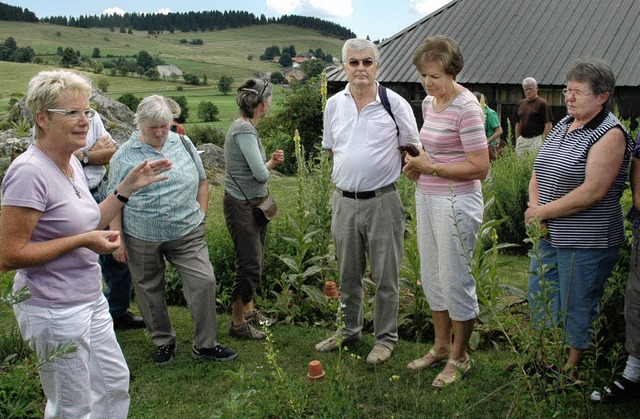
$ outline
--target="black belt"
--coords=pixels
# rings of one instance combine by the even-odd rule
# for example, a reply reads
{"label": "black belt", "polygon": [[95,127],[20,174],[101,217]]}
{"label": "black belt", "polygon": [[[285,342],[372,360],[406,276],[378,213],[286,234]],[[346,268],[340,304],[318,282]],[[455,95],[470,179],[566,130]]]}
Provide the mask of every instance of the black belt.
{"label": "black belt", "polygon": [[396,184],[394,183],[389,185],[388,185],[379,189],[371,191],[353,192],[348,191],[344,191],[338,188],[335,189],[344,197],[352,199],[357,199],[364,200],[373,198],[389,191],[396,190]]}

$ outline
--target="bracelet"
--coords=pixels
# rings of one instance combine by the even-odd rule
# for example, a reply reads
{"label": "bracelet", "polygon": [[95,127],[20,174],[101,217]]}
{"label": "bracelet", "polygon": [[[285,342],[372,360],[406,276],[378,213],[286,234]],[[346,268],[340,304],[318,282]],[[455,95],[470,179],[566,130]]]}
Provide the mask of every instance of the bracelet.
{"label": "bracelet", "polygon": [[432,175],[437,177],[439,176],[438,171],[438,166],[437,164],[433,164],[432,169]]}
{"label": "bracelet", "polygon": [[126,204],[129,200],[130,199],[118,193],[117,189],[115,189],[113,193],[118,200]]}

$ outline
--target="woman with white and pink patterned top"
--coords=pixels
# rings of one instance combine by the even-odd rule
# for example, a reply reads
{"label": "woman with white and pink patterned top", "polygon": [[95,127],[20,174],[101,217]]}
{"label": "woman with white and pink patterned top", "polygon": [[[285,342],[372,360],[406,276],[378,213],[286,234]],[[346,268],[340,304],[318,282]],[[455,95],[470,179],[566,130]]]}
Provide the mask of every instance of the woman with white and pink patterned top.
{"label": "woman with white and pink patterned top", "polygon": [[468,265],[477,241],[477,233],[482,221],[484,207],[480,180],[488,174],[489,160],[482,110],[474,95],[454,80],[463,67],[463,60],[457,41],[445,36],[433,36],[424,40],[414,54],[413,62],[420,74],[421,82],[427,93],[422,105],[424,123],[419,135],[424,149],[417,157],[407,156],[404,170],[410,178],[417,180],[416,195],[416,213],[419,249],[421,257],[421,279],[424,292],[431,308],[435,332],[435,345],[425,356],[408,363],[410,370],[426,369],[446,361],[445,367],[432,383],[436,387],[441,388],[460,380],[472,365],[467,350],[469,339],[479,312],[475,282]]}

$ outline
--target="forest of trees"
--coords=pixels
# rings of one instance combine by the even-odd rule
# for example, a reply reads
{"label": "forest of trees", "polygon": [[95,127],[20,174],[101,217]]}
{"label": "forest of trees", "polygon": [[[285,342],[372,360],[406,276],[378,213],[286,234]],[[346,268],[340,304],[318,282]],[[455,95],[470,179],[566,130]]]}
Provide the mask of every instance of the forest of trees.
{"label": "forest of trees", "polygon": [[24,8],[9,5],[4,3],[0,3],[0,20],[9,21],[17,21],[30,22],[34,23],[39,21],[35,14],[27,9],[22,9]]}
{"label": "forest of trees", "polygon": [[284,24],[317,31],[324,35],[345,40],[356,36],[352,31],[337,24],[317,18],[292,15],[284,15],[278,18],[266,18],[264,14],[259,17],[251,13],[242,11],[212,11],[160,14],[149,14],[127,13],[123,15],[88,15],[76,17],[55,16],[38,19],[35,14],[27,9],[0,3],[0,20],[34,22],[42,22],[73,27],[91,28],[93,27],[117,29],[121,32],[134,30],[152,33],[162,33],[209,31],[268,24]]}

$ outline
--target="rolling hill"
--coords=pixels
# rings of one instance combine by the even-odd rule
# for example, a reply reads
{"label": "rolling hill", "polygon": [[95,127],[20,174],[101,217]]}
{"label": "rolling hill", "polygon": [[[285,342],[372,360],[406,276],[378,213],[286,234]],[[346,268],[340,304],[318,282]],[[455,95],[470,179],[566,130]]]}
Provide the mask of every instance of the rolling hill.
{"label": "rolling hill", "polygon": [[[130,57],[142,50],[149,52],[153,57],[158,57],[168,64],[175,64],[183,70],[201,76],[206,74],[210,81],[217,80],[222,74],[228,74],[239,80],[261,71],[277,71],[280,67],[275,63],[260,62],[258,58],[268,46],[276,45],[280,47],[294,45],[297,52],[306,52],[310,49],[320,48],[325,52],[339,57],[343,40],[323,36],[314,31],[286,25],[267,25],[208,32],[149,35],[145,32],[133,32],[133,34],[124,34],[106,29],[93,29],[73,28],[49,24],[0,21],[0,43],[10,36],[15,39],[19,47],[29,46],[48,63],[47,56],[51,57],[52,63],[58,47],[66,48],[70,47],[91,58],[93,48],[99,48],[102,58],[123,56]],[[5,95],[15,91],[15,83],[20,80],[11,80],[13,86],[5,87],[5,81],[0,81],[0,94]],[[202,38],[203,45],[179,44],[180,39]],[[24,80],[28,80],[36,71],[25,71]]]}
{"label": "rolling hill", "polygon": [[[274,24],[207,32],[163,34],[153,35],[135,31],[129,35],[100,28],[88,29],[67,27],[49,24],[0,21],[0,43],[12,36],[20,47],[30,46],[42,60],[42,64],[21,64],[0,61],[0,109],[6,109],[12,94],[26,94],[27,83],[34,74],[44,69],[57,68],[57,49],[70,47],[91,58],[94,48],[99,48],[102,61],[121,56],[130,57],[143,50],[169,64],[174,64],[184,72],[208,77],[208,86],[184,86],[184,92],[176,92],[177,83],[170,81],[151,81],[137,77],[109,76],[107,72],[97,75],[88,69],[86,74],[96,82],[98,78],[106,78],[109,82],[108,96],[115,98],[129,92],[142,96],[151,93],[171,95],[179,94],[188,96],[193,114],[198,101],[217,93],[216,81],[222,75],[232,75],[237,84],[258,72],[278,71],[281,67],[275,63],[259,61],[259,57],[269,46],[276,45],[280,47],[294,45],[297,52],[306,52],[310,49],[320,48],[326,53],[339,57],[343,41],[321,35],[314,31],[291,26]],[[180,39],[202,39],[203,45],[180,44]],[[222,100],[229,102],[230,109],[235,109],[235,104],[229,95]],[[195,99],[191,105],[191,97]]]}

